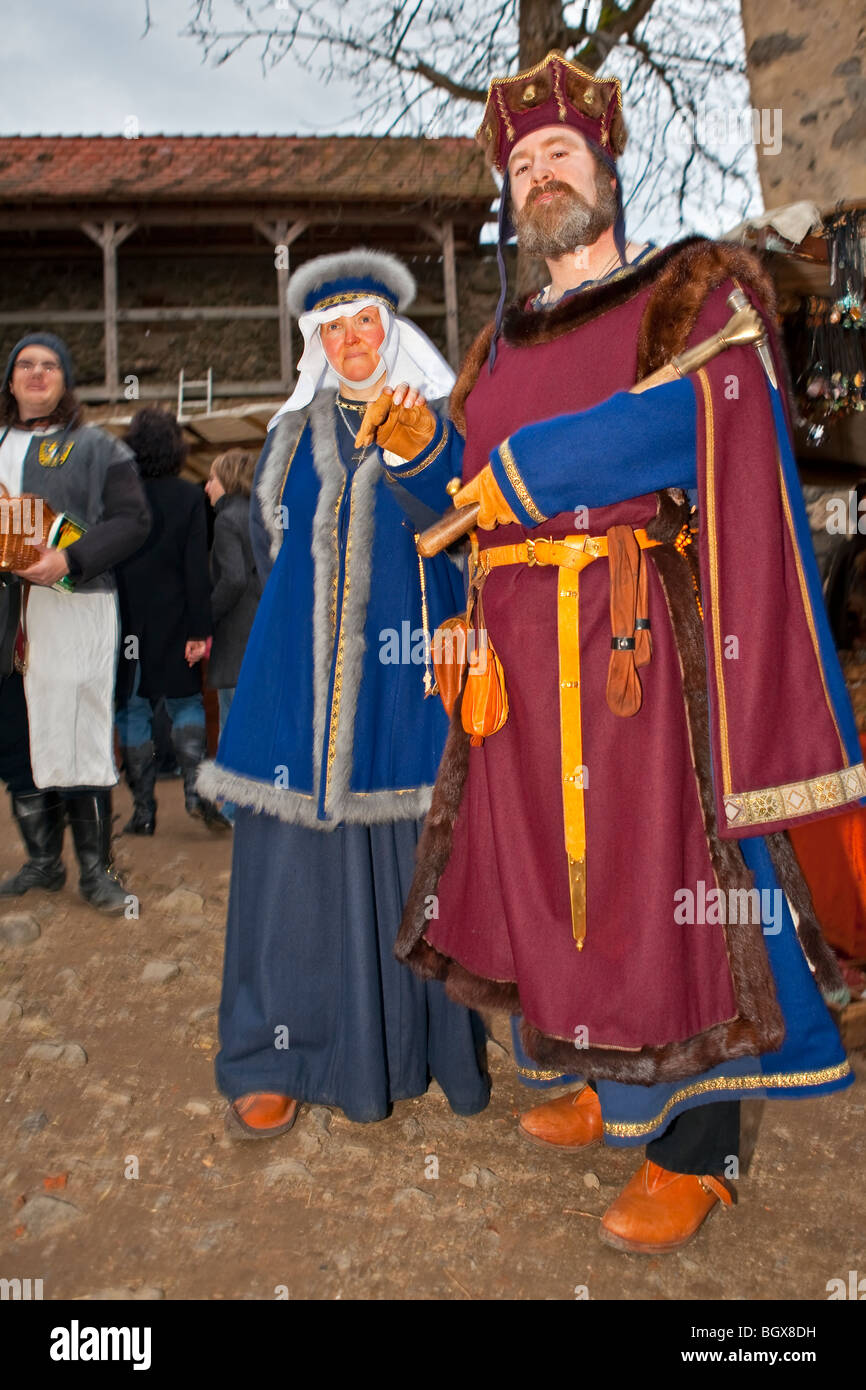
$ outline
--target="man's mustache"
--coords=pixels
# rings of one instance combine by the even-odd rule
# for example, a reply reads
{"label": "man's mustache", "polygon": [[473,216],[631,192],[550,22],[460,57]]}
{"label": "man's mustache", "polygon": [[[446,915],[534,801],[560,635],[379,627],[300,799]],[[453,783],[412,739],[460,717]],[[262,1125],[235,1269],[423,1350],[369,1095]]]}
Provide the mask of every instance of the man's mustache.
{"label": "man's mustache", "polygon": [[549,181],[530,190],[525,201],[524,207],[528,208],[535,205],[539,198],[554,192],[562,193],[568,196],[574,201],[586,205],[586,199],[568,184],[557,180],[549,180]]}

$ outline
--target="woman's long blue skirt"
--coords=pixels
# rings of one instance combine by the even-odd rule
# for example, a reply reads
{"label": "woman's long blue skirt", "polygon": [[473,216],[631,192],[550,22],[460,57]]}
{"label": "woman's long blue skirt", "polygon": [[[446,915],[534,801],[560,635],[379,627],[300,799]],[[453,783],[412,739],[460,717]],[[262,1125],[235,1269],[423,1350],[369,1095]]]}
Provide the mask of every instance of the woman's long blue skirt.
{"label": "woman's long blue skirt", "polygon": [[230,1100],[253,1091],[272,1091],[306,1101],[339,1107],[351,1121],[371,1121],[386,1117],[393,1102],[422,1095],[435,1078],[456,1113],[468,1115],[483,1110],[489,1099],[484,1027],[478,1015],[448,999],[440,982],[422,982],[393,958],[394,942],[413,873],[415,852],[422,822],[407,821],[371,826],[345,825],[325,833],[292,825],[239,807],[236,813],[223,987],[219,1018],[221,1050],[216,1060],[217,1085]]}

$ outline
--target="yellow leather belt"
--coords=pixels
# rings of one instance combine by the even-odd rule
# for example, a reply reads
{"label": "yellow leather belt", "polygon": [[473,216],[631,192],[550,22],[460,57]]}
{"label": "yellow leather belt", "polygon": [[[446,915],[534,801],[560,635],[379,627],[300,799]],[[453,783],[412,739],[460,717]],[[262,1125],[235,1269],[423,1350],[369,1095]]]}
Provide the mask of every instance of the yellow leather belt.
{"label": "yellow leather belt", "polygon": [[[585,534],[574,534],[557,540],[549,539],[531,539],[516,545],[493,547],[479,551],[478,561],[485,573],[498,566],[520,563],[548,565],[577,570],[581,570],[594,560],[608,555],[608,540],[606,535],[592,536]],[[644,528],[634,530],[635,539],[642,550],[662,543],[650,538]]]}
{"label": "yellow leather belt", "polygon": [[[573,937],[578,950],[583,950],[586,934],[586,833],[584,791],[588,784],[588,774],[582,758],[582,729],[580,685],[579,606],[578,573],[595,560],[608,555],[607,535],[574,534],[557,540],[531,539],[516,545],[492,547],[479,552],[478,562],[486,573],[499,566],[521,563],[558,567],[558,636],[563,809]],[[641,528],[633,531],[640,550],[661,544]]]}

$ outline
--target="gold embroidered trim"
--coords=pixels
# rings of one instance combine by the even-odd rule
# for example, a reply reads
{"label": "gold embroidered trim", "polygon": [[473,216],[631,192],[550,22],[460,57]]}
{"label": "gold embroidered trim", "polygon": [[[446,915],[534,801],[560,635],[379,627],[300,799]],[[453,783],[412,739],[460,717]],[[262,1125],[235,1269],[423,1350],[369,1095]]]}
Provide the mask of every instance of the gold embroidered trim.
{"label": "gold embroidered trim", "polygon": [[350,566],[352,535],[352,514],[355,496],[354,491],[350,500],[350,506],[346,548],[345,569],[340,618],[339,633],[329,731],[324,805],[326,810],[328,801],[333,762],[335,758],[343,678],[343,670],[346,604],[350,588]]}
{"label": "gold embroidered trim", "polygon": [[812,610],[794,527],[780,454],[777,445],[777,463],[780,481],[781,497],[794,555],[803,606],[822,683],[825,699],[838,737],[843,759],[848,756],[835,714],[826,682],[824,667],[821,659],[819,642],[814,623]]}
{"label": "gold embroidered trim", "polygon": [[616,1137],[640,1136],[648,1133],[657,1127],[667,1116],[675,1105],[694,1096],[718,1090],[742,1090],[791,1089],[801,1086],[820,1085],[850,1074],[850,1065],[847,1061],[816,1071],[723,1078],[698,1082],[682,1088],[671,1096],[660,1113],[651,1120],[633,1123],[603,1123],[604,1133]]}
{"label": "gold embroidered trim", "polygon": [[535,522],[540,523],[546,520],[533,501],[518,470],[508,438],[499,447],[498,451],[507,475],[518,498],[526,511]]}
{"label": "gold embroidered trim", "polygon": [[565,1076],[566,1074],[559,1071],[539,1070],[535,1070],[516,1065],[516,1069],[518,1074],[533,1080],[554,1080]]}
{"label": "gold embroidered trim", "polygon": [[446,445],[450,426],[446,421],[442,438],[436,447],[425,461],[413,469],[403,470],[402,468],[390,466],[390,470],[395,480],[400,482],[404,479],[416,476],[422,472],[439,457]]}
{"label": "gold embroidered trim", "polygon": [[316,302],[308,312],[317,312],[332,305],[356,301],[375,300],[384,304],[396,314],[397,308],[397,301],[380,293],[357,290],[351,292],[330,296]]}
{"label": "gold embroidered trim", "polygon": [[728,794],[723,798],[727,827],[733,827],[766,823],[809,815],[833,807],[841,807],[866,795],[866,768],[862,762],[832,773],[783,785],[737,794]]}
{"label": "gold embroidered trim", "polygon": [[714,417],[711,389],[706,372],[700,369],[697,374],[702,388],[705,410],[706,458],[706,498],[710,577],[709,609],[711,620],[715,661],[715,679],[718,699],[723,793],[728,795],[732,786],[729,739],[723,672],[724,668],[719,603],[719,569],[715,503]]}
{"label": "gold embroidered trim", "polygon": [[[561,64],[577,76],[581,81],[604,87],[612,84],[616,88],[617,110],[622,113],[621,83],[617,77],[599,78],[577,66],[568,59],[558,50],[551,50],[544,59],[533,66],[509,77],[492,79],[489,83],[484,115],[486,120],[488,107],[491,99],[500,95],[499,88],[518,82],[523,82],[547,69],[552,59],[558,59]],[[475,139],[479,138],[484,128],[484,121],[475,133]],[[513,135],[509,130],[509,139]]]}
{"label": "gold embroidered trim", "polygon": [[344,480],[334,507],[334,525],[332,531],[332,541],[334,548],[335,556],[334,575],[332,583],[330,614],[330,623],[332,644],[336,636],[336,619],[339,578],[339,554],[338,521],[340,508],[346,485]]}

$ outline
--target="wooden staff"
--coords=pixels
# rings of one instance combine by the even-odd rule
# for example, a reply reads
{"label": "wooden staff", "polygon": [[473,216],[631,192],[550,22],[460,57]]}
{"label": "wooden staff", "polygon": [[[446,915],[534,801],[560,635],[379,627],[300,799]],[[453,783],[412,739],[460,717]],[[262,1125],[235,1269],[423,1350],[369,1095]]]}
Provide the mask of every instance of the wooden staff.
{"label": "wooden staff", "polygon": [[[733,346],[756,346],[771,384],[775,387],[776,383],[764,325],[758,313],[750,304],[741,290],[734,290],[726,301],[735,312],[725,326],[699,344],[685,350],[666,364],[631,388],[629,393],[638,394],[696,371],[722,352]],[[431,558],[475,528],[479,509],[478,502],[458,507],[420,534],[417,540],[417,552],[424,558]],[[455,478],[446,487],[453,497],[462,487],[461,479]]]}

